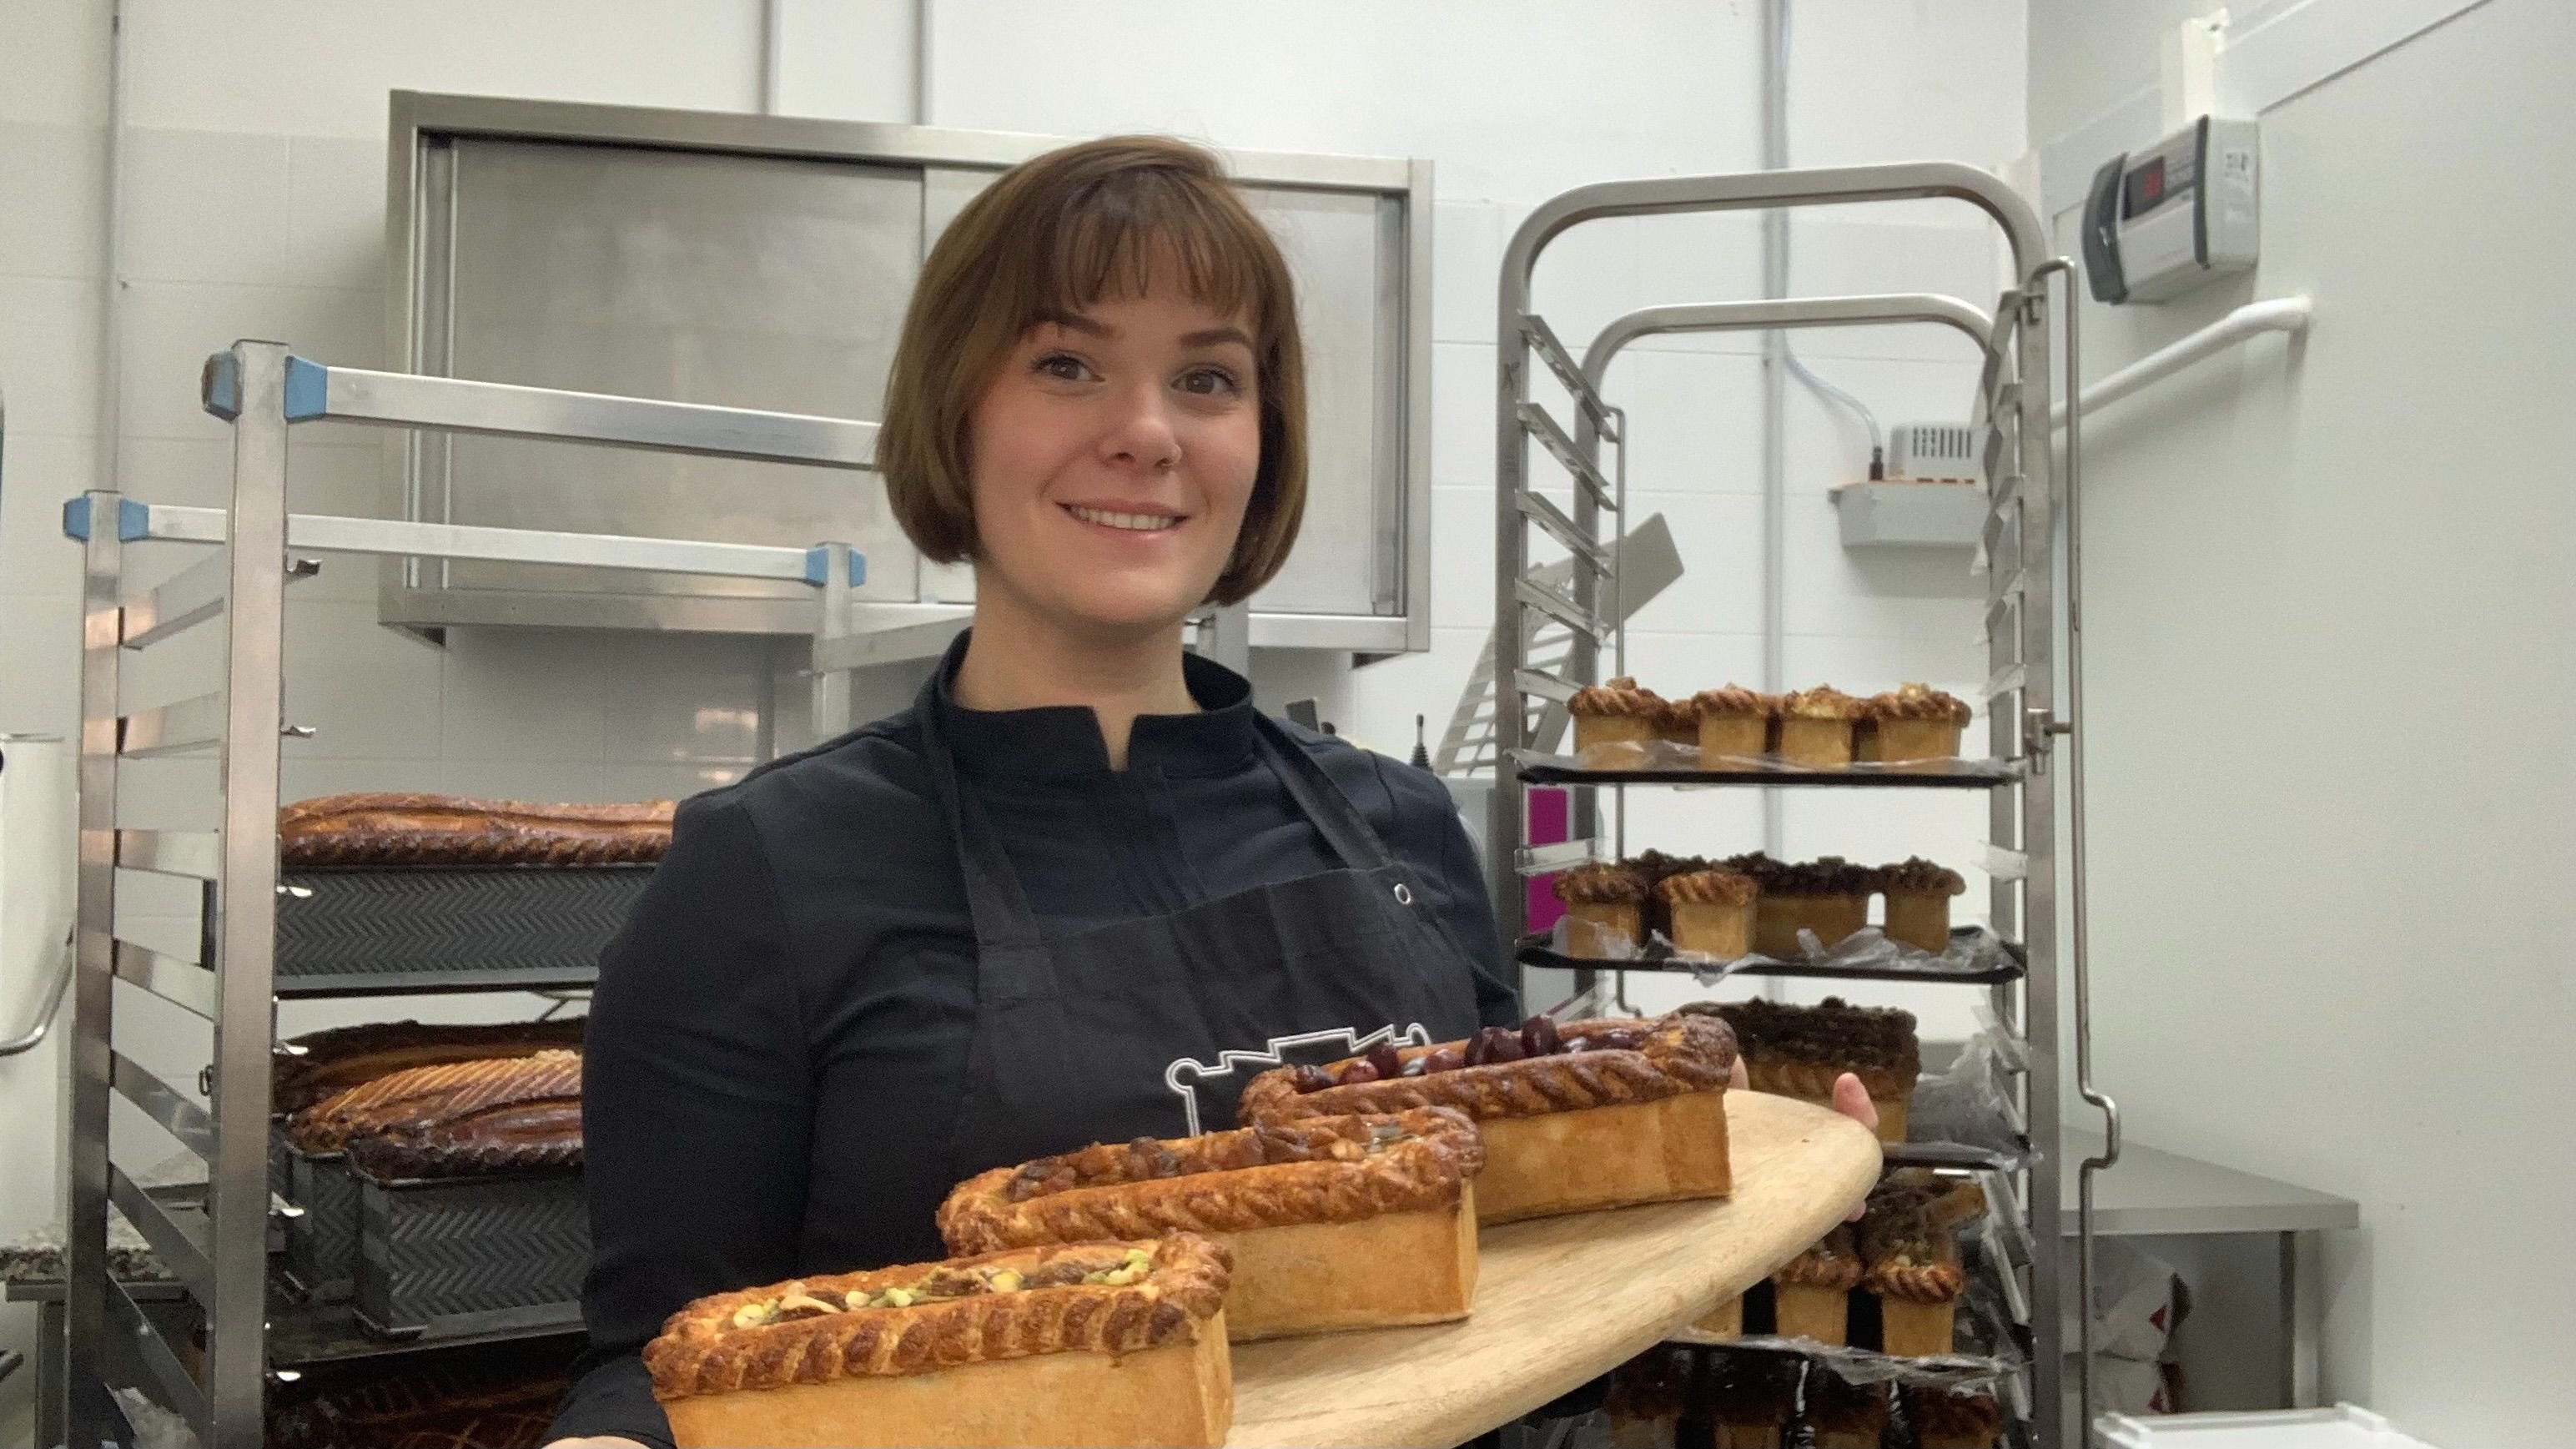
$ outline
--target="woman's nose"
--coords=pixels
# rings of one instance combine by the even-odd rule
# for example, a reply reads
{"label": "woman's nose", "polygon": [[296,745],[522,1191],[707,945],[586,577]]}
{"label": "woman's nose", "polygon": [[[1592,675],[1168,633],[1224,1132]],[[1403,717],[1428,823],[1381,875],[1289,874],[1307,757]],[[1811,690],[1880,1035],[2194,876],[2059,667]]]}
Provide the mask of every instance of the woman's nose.
{"label": "woman's nose", "polygon": [[1116,403],[1117,414],[1103,437],[1103,449],[1110,461],[1157,472],[1176,465],[1181,446],[1160,387],[1123,391]]}

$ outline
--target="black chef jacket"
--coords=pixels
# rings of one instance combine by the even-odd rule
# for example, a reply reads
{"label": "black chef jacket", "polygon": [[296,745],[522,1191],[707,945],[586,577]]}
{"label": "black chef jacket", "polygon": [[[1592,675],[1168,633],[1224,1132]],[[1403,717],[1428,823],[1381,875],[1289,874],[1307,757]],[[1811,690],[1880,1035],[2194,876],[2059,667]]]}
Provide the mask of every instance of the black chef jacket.
{"label": "black chef jacket", "polygon": [[[552,1435],[616,1434],[667,1446],[670,1434],[636,1352],[688,1300],[757,1283],[945,1256],[931,1216],[947,1191],[947,1143],[962,1100],[976,999],[969,916],[951,837],[935,797],[909,710],[684,803],[669,853],[602,963],[585,1044],[584,1125],[594,1259],[583,1305],[592,1343]],[[1049,935],[1184,908],[1222,895],[1342,867],[1257,752],[1249,684],[1215,663],[1188,655],[1185,679],[1202,713],[1136,719],[1125,771],[1111,770],[1094,714],[1079,706],[990,713],[959,708],[938,688],[966,800],[986,812]],[[1503,958],[1478,864],[1444,787],[1431,774],[1292,725],[1288,727],[1424,887],[1437,918],[1472,964],[1482,1018],[1507,1025],[1521,1016],[1513,994],[1488,968]],[[870,1103],[869,1111],[817,1116],[815,1091],[828,1072],[832,1092]]]}

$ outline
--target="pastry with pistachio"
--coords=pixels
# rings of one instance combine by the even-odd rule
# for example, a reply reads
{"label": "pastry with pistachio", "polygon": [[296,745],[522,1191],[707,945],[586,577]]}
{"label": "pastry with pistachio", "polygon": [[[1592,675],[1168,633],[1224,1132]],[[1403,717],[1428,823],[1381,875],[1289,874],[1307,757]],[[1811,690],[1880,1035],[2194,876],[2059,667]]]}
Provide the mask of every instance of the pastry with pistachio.
{"label": "pastry with pistachio", "polygon": [[1575,756],[1585,767],[1600,769],[1643,767],[1649,758],[1647,745],[1664,739],[1671,716],[1669,703],[1631,677],[1621,676],[1577,691],[1566,705],[1573,722]]}
{"label": "pastry with pistachio", "polygon": [[1971,1181],[1940,1178],[1924,1171],[1893,1174],[1871,1196],[1857,1235],[1864,1268],[1859,1285],[1879,1299],[1884,1352],[1905,1357],[1948,1354],[1954,1347],[1955,1309],[1967,1283],[1956,1240],[1957,1225],[1983,1211],[1984,1193]]}
{"label": "pastry with pistachio", "polygon": [[1781,1337],[1802,1338],[1837,1347],[1848,1342],[1848,1296],[1861,1279],[1863,1268],[1853,1228],[1842,1224],[1773,1275],[1776,1330]]}
{"label": "pastry with pistachio", "polygon": [[1855,726],[1862,716],[1864,702],[1827,685],[1780,696],[1777,713],[1777,755],[1790,762],[1812,768],[1833,768],[1848,765],[1853,759]]}
{"label": "pastry with pistachio", "polygon": [[1752,876],[1716,868],[1669,874],[1656,883],[1656,894],[1669,923],[1669,938],[1676,950],[1732,961],[1752,952],[1759,890]]}
{"label": "pastry with pistachio", "polygon": [[1769,747],[1769,737],[1781,704],[1778,697],[1732,684],[1698,692],[1689,703],[1694,715],[1700,768],[1713,770],[1739,767],[1731,762],[1763,755]]}
{"label": "pastry with pistachio", "polygon": [[1563,871],[1555,877],[1552,888],[1565,909],[1567,943],[1573,955],[1588,957],[1631,956],[1645,941],[1645,912],[1652,883],[1651,875],[1631,864],[1595,862]]}
{"label": "pastry with pistachio", "polygon": [[1905,683],[1897,690],[1876,695],[1863,703],[1856,740],[1857,758],[1869,762],[1896,763],[1957,758],[1963,733],[1972,716],[1972,708],[1961,699],[1921,683]]}
{"label": "pastry with pistachio", "polygon": [[1233,1260],[1227,1331],[1238,1342],[1336,1330],[1449,1321],[1467,1316],[1477,1279],[1474,1177],[1484,1163],[1484,1145],[1464,1114],[1439,1106],[1392,1113],[1306,1118],[1172,1140],[1141,1138],[986,1171],[957,1186],[938,1211],[939,1230],[952,1253],[1194,1230],[1225,1246]]}
{"label": "pastry with pistachio", "polygon": [[1518,1029],[1488,1026],[1469,1039],[1423,1047],[1376,1047],[1370,1054],[1320,1066],[1285,1067],[1262,1073],[1246,1086],[1238,1117],[1257,1126],[1343,1115],[1447,1106],[1473,1118],[1485,1145],[1485,1165],[1475,1184],[1476,1216],[1488,1224],[1634,1203],[1727,1195],[1731,1188],[1723,1094],[1736,1056],[1733,1031],[1716,1018],[1596,1019],[1563,1023],[1538,1015]]}
{"label": "pastry with pistachio", "polygon": [[1016,1249],[934,1263],[803,1278],[700,1299],[674,1314],[641,1355],[678,1445],[883,1446],[1222,1444],[1232,1422],[1232,1384],[1224,1321],[1230,1262],[1223,1246],[1190,1233],[1144,1243],[1107,1242]]}

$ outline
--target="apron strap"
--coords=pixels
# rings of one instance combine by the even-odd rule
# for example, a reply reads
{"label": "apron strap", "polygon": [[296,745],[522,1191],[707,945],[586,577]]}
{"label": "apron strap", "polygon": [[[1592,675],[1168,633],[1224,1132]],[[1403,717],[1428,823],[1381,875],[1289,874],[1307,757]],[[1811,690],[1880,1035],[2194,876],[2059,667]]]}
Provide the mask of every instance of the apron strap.
{"label": "apron strap", "polygon": [[1255,732],[1265,757],[1293,799],[1347,868],[1363,872],[1378,870],[1393,862],[1387,846],[1348,797],[1306,750],[1276,721],[1255,711]]}

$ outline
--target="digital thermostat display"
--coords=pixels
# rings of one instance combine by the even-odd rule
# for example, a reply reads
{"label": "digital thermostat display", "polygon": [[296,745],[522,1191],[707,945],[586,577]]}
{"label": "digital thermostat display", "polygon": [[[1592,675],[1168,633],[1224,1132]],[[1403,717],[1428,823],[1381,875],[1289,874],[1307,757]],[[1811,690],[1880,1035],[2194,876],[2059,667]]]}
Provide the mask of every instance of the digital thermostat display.
{"label": "digital thermostat display", "polygon": [[2164,157],[2159,156],[2130,171],[2126,177],[2123,217],[2135,217],[2155,207],[2166,195],[2166,170]]}

